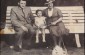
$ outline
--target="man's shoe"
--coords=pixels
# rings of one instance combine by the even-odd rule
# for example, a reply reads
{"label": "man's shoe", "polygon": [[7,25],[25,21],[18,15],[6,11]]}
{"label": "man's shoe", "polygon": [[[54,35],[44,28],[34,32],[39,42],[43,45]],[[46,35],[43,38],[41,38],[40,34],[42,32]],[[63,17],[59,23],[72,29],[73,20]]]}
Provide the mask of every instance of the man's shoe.
{"label": "man's shoe", "polygon": [[10,46],[10,49],[14,49],[14,46]]}
{"label": "man's shoe", "polygon": [[22,48],[19,48],[19,46],[16,46],[14,49],[15,51],[20,52],[22,51]]}

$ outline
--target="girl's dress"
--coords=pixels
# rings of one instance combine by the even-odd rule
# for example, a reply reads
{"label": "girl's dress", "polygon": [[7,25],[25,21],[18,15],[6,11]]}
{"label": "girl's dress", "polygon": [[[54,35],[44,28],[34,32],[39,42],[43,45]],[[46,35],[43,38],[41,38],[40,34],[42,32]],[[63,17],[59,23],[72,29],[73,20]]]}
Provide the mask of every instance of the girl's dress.
{"label": "girl's dress", "polygon": [[40,28],[45,28],[46,27],[45,24],[46,26],[45,21],[45,17],[41,16],[43,17],[35,17],[35,21],[36,25]]}

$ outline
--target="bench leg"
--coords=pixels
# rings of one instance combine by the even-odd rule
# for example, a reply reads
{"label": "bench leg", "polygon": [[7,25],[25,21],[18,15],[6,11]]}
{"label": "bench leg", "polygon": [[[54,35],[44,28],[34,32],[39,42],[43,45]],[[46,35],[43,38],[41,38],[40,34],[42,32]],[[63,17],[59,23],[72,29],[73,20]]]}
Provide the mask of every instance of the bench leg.
{"label": "bench leg", "polygon": [[75,38],[77,47],[81,47],[79,36],[79,34],[75,34]]}

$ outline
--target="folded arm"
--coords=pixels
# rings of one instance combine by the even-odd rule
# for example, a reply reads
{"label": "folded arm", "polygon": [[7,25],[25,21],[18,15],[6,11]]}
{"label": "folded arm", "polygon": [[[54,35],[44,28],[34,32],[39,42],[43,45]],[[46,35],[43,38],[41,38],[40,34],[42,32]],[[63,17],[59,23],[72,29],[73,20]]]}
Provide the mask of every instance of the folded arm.
{"label": "folded arm", "polygon": [[[57,23],[62,21],[63,17],[62,12],[59,10],[57,11],[59,19],[51,23],[56,24],[57,24]],[[55,18],[56,18],[56,17],[55,16]]]}

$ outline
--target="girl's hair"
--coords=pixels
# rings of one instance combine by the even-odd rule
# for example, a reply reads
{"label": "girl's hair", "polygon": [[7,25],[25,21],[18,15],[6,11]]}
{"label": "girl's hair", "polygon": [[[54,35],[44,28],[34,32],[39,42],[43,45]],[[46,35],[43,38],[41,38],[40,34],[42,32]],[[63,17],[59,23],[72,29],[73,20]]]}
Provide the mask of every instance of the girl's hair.
{"label": "girl's hair", "polygon": [[39,9],[37,10],[36,11],[36,16],[39,11],[41,11],[41,12],[43,11]]}

